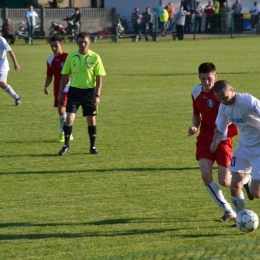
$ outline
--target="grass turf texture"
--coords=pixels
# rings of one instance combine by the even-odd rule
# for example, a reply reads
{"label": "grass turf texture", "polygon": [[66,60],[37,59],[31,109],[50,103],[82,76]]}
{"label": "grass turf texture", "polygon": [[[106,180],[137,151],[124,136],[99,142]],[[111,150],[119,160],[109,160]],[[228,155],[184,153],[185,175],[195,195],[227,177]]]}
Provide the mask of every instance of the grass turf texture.
{"label": "grass turf texture", "polygon": [[[237,229],[229,229],[230,224],[216,222],[222,215],[222,211],[214,204],[204,188],[197,162],[194,158],[196,137],[186,138],[187,129],[191,124],[192,111],[190,93],[192,87],[198,83],[197,67],[201,62],[212,61],[216,65],[219,79],[226,79],[234,86],[236,91],[251,93],[259,98],[259,79],[258,38],[247,38],[234,39],[207,39],[192,41],[138,42],[121,42],[117,44],[102,42],[91,45],[91,49],[101,55],[107,74],[104,80],[99,115],[97,119],[98,129],[97,146],[100,152],[100,156],[89,155],[89,143],[86,123],[79,110],[73,129],[74,140],[71,144],[70,155],[63,157],[56,156],[63,144],[56,142],[59,132],[58,112],[53,106],[53,95],[47,97],[43,92],[47,56],[52,53],[48,44],[37,44],[30,46],[22,44],[13,46],[22,70],[18,73],[11,69],[9,76],[9,84],[24,98],[21,107],[15,107],[13,100],[2,91],[0,97],[2,112],[1,117],[0,156],[1,160],[0,245],[0,259],[249,259],[259,259],[260,246],[257,242],[259,230],[249,234],[242,233]],[[258,200],[247,201],[247,208],[260,214]],[[77,49],[77,45],[65,43],[64,50],[68,52]],[[224,193],[230,202],[229,189],[223,188]]]}

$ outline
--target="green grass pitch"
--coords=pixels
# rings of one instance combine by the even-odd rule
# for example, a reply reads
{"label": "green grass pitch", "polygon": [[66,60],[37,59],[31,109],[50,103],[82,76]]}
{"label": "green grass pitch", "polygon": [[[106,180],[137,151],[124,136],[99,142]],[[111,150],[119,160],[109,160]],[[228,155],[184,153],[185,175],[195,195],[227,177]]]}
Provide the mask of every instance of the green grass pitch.
{"label": "green grass pitch", "polygon": [[[15,72],[12,67],[7,81],[23,99],[21,107],[14,106],[14,102],[4,91],[0,92],[1,115],[0,156],[0,260],[41,259],[69,260],[82,259],[109,260],[124,259],[260,259],[259,229],[249,235],[228,227],[232,224],[216,222],[222,215],[222,211],[214,204],[203,185],[195,155],[196,137],[187,138],[187,129],[191,125],[192,111],[190,93],[193,86],[199,83],[197,69],[199,64],[210,60],[216,65],[219,79],[227,79],[240,92],[248,92],[260,98],[259,85],[260,80],[259,65],[259,37],[149,42],[121,42],[115,43],[100,41],[91,45],[91,49],[101,55],[107,74],[104,81],[97,123],[98,127],[97,146],[101,156],[90,156],[86,122],[79,109],[73,129],[74,139],[68,156],[60,157],[56,155],[63,145],[57,142],[59,131],[58,111],[53,107],[53,94],[47,96],[43,93],[46,71],[46,58],[52,53],[48,44],[35,42],[35,45],[15,44],[13,47],[21,67],[21,72]],[[247,201],[247,208],[260,214],[259,201]],[[78,48],[74,43],[64,43],[64,50],[69,52]],[[226,197],[230,202],[229,189],[222,188]]]}

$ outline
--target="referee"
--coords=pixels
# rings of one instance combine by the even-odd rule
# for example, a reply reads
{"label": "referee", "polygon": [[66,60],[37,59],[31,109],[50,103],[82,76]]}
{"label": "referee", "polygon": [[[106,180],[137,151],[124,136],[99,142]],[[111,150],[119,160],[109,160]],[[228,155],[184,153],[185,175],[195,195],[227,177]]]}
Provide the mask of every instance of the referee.
{"label": "referee", "polygon": [[68,100],[66,109],[67,115],[64,127],[65,142],[63,148],[57,153],[61,156],[69,153],[69,140],[72,133],[72,127],[76,113],[81,104],[83,111],[83,117],[86,117],[88,126],[88,131],[90,142],[90,154],[99,154],[95,146],[96,134],[97,131],[96,124],[97,106],[99,105],[102,86],[102,76],[105,76],[106,74],[103,64],[99,55],[89,49],[91,41],[89,36],[86,32],[82,32],[77,35],[77,43],[79,50],[69,53],[66,60],[61,73],[62,74],[59,97],[58,98],[61,103],[63,96],[62,94],[67,82],[68,76],[70,75],[71,82],[68,94]]}

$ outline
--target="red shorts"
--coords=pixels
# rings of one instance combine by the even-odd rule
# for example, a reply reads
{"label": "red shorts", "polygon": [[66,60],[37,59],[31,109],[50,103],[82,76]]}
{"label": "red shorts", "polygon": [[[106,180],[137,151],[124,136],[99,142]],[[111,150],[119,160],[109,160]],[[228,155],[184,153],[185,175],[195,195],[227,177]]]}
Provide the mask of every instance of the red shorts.
{"label": "red shorts", "polygon": [[63,102],[61,105],[58,100],[58,94],[60,93],[54,93],[54,107],[58,107],[59,105],[64,106],[66,107],[67,105],[67,100],[68,100],[67,96],[67,92],[63,92]]}
{"label": "red shorts", "polygon": [[217,164],[224,167],[229,168],[232,157],[232,145],[233,141],[231,137],[226,140],[221,141],[217,148],[215,152],[213,154],[210,150],[210,146],[212,141],[211,139],[207,139],[203,137],[198,136],[196,146],[197,146],[196,157],[197,160],[202,159],[208,159],[214,162],[216,161]]}

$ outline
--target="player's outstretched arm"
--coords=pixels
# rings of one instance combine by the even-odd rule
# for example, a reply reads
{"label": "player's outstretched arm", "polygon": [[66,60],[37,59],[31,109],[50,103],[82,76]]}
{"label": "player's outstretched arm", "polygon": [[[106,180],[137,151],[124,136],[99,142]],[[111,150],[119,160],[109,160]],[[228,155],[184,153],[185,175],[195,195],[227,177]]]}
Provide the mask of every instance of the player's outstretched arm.
{"label": "player's outstretched arm", "polygon": [[210,146],[210,150],[211,152],[215,152],[219,143],[220,143],[224,136],[224,133],[218,132],[220,131],[216,128],[214,132],[213,140]]}

